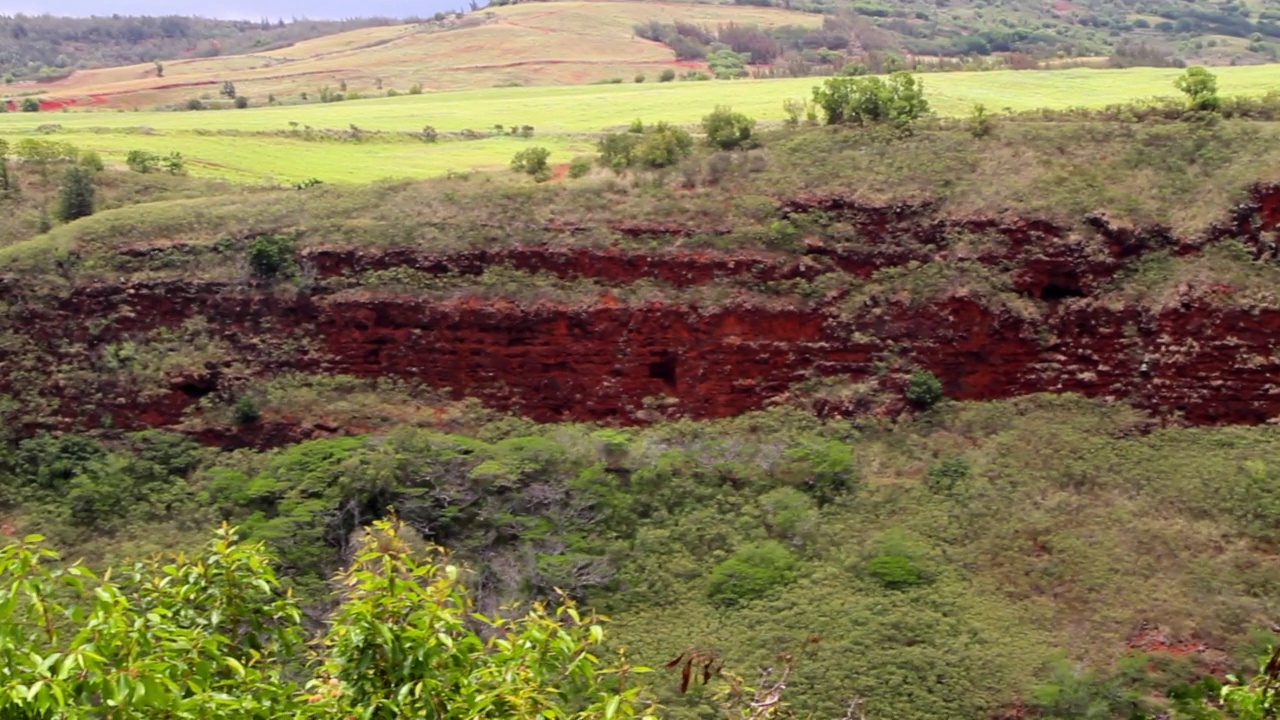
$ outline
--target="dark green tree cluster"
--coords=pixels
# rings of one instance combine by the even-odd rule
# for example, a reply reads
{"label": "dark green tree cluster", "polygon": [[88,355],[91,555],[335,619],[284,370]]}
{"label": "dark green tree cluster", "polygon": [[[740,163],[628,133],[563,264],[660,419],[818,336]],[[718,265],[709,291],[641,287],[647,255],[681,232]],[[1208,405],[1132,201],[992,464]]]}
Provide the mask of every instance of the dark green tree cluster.
{"label": "dark green tree cluster", "polygon": [[635,167],[650,169],[659,169],[674,166],[692,153],[694,143],[692,135],[681,127],[662,122],[647,126],[637,121],[627,133],[608,133],[596,144],[600,153],[598,162],[603,166],[619,172]]}
{"label": "dark green tree cluster", "polygon": [[813,102],[822,110],[827,125],[847,124],[866,125],[885,123],[905,131],[929,112],[929,105],[924,96],[923,82],[910,72],[900,71],[883,78],[874,76],[830,78],[813,90]]}

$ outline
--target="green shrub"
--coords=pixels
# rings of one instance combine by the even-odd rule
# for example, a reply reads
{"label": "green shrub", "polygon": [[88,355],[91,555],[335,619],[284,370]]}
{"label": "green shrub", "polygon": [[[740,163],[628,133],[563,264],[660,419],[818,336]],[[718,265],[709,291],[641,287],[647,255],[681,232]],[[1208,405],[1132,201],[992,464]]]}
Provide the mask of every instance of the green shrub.
{"label": "green shrub", "polygon": [[81,153],[78,161],[81,166],[92,172],[101,172],[105,169],[105,165],[101,157],[96,151],[89,150]]}
{"label": "green shrub", "polygon": [[855,487],[858,479],[858,472],[852,447],[836,439],[823,442],[810,442],[789,449],[782,455],[785,462],[782,471],[784,477],[806,491],[820,504],[826,504]]}
{"label": "green shrub", "polygon": [[827,125],[850,123],[860,125],[887,123],[905,131],[909,130],[914,122],[929,112],[929,106],[923,95],[923,83],[911,73],[901,71],[892,73],[886,80],[879,77],[843,77],[827,79],[824,84],[813,89],[814,104],[823,110]]}
{"label": "green shrub", "polygon": [[659,77],[659,82],[670,82],[676,79],[676,72],[670,68],[666,68],[661,73]]}
{"label": "green shrub", "polygon": [[926,472],[925,484],[927,488],[936,493],[945,494],[951,492],[961,486],[970,477],[972,469],[968,460],[961,456],[947,456],[937,463],[930,466]]}
{"label": "green shrub", "polygon": [[39,112],[40,109],[40,105],[38,100],[34,98],[26,98],[21,103],[20,108],[22,112]]}
{"label": "green shrub", "polygon": [[258,401],[254,398],[248,395],[242,395],[237,400],[232,409],[233,417],[238,424],[245,425],[252,424],[261,418],[262,410]]}
{"label": "green shrub", "polygon": [[635,83],[638,84],[644,83],[647,77],[642,73],[639,74],[635,75],[634,80]]}
{"label": "green shrub", "polygon": [[937,404],[943,397],[943,387],[939,378],[931,372],[926,370],[916,370],[910,377],[905,394],[908,401],[919,408],[927,409]]}
{"label": "green shrub", "polygon": [[180,152],[174,151],[159,160],[160,164],[164,167],[165,171],[172,175],[184,175],[186,172],[185,159]]}
{"label": "green shrub", "polygon": [[869,575],[883,586],[890,589],[904,589],[923,584],[926,580],[924,572],[911,557],[899,555],[881,555],[873,558],[868,562],[866,568]]}
{"label": "green shrub", "polygon": [[641,141],[641,136],[630,132],[626,133],[607,133],[597,143],[597,147],[600,153],[598,161],[602,166],[621,172],[630,166],[634,161],[636,151]]}
{"label": "green shrub", "polygon": [[800,490],[792,487],[780,487],[767,492],[759,498],[758,503],[763,512],[766,529],[777,539],[787,541],[799,541],[812,530],[816,518],[814,502],[809,496]]}
{"label": "green shrub", "polygon": [[258,278],[267,279],[274,278],[288,274],[294,266],[294,241],[288,237],[272,234],[256,237],[250,243],[247,250],[247,259],[251,273]]}
{"label": "green shrub", "polygon": [[187,102],[186,106],[187,110],[194,111],[200,111],[205,109],[204,103],[200,99],[194,98]]}
{"label": "green shrub", "polygon": [[249,104],[249,100],[247,96],[239,95],[235,97],[233,104],[235,108],[239,109],[243,109],[248,108]]}
{"label": "green shrub", "polygon": [[692,153],[693,139],[689,132],[681,128],[662,122],[660,122],[646,131],[635,151],[635,160],[643,166],[655,169],[674,166]]}
{"label": "green shrub", "polygon": [[586,156],[576,156],[571,161],[569,165],[568,174],[569,178],[577,179],[581,178],[590,173],[593,164],[591,158]]}
{"label": "green shrub", "polygon": [[717,604],[726,607],[732,607],[767,596],[773,591],[792,582],[796,575],[797,561],[793,553],[779,542],[770,540],[742,546],[729,558],[718,565],[712,572],[708,591],[710,599]]}
{"label": "green shrub", "polygon": [[1176,88],[1187,96],[1187,104],[1189,109],[1196,112],[1213,112],[1219,109],[1221,102],[1217,92],[1217,85],[1216,76],[1205,68],[1197,65],[1186,69],[1184,73],[1176,79],[1174,84]]}
{"label": "green shrub", "polygon": [[156,171],[159,167],[161,159],[160,156],[145,150],[130,150],[126,157],[126,164],[130,170],[140,173],[148,173]]}
{"label": "green shrub", "polygon": [[756,121],[742,113],[734,112],[729,106],[717,106],[713,112],[702,119],[702,127],[709,144],[723,150],[728,150],[753,147],[757,144],[753,134]]}
{"label": "green shrub", "polygon": [[994,123],[985,105],[981,103],[977,103],[973,105],[967,124],[969,133],[976,138],[988,137],[994,131]]}
{"label": "green shrub", "polygon": [[511,163],[511,167],[513,171],[530,175],[540,182],[549,179],[551,175],[549,164],[550,151],[542,147],[531,147],[514,154]]}
{"label": "green shrub", "polygon": [[93,178],[91,171],[81,165],[73,165],[67,169],[60,186],[56,215],[61,222],[70,222],[93,214],[95,208]]}

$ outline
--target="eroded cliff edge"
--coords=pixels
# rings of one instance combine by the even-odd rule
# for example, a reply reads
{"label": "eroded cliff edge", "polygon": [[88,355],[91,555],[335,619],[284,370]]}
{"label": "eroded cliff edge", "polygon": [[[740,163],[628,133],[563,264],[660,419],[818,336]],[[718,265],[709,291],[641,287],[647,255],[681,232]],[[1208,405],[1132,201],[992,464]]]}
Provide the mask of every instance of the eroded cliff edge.
{"label": "eroded cliff edge", "polygon": [[[928,205],[873,206],[839,194],[800,196],[780,204],[780,219],[801,231],[791,251],[684,248],[681,239],[708,230],[674,223],[631,224],[612,231],[649,241],[649,249],[532,243],[434,253],[417,248],[367,247],[311,242],[295,251],[300,281],[287,283],[135,272],[159,256],[185,258],[183,242],[124,244],[113,252],[122,278],[72,282],[55,293],[35,290],[30,278],[9,273],[0,282],[4,305],[0,392],[22,407],[23,427],[177,428],[216,399],[231,399],[257,380],[285,372],[402,379],[540,419],[641,422],[655,413],[701,418],[723,417],[798,398],[823,413],[852,414],[890,410],[907,373],[919,367],[935,372],[955,399],[991,399],[1038,392],[1073,392],[1125,402],[1169,418],[1195,423],[1260,423],[1280,414],[1280,296],[1268,293],[1280,219],[1280,185],[1256,185],[1245,201],[1194,237],[1177,237],[1165,227],[1123,227],[1095,214],[1070,227],[1039,219],[948,218]],[[556,225],[547,231],[569,237],[582,228]],[[858,392],[825,392],[838,385]]]}

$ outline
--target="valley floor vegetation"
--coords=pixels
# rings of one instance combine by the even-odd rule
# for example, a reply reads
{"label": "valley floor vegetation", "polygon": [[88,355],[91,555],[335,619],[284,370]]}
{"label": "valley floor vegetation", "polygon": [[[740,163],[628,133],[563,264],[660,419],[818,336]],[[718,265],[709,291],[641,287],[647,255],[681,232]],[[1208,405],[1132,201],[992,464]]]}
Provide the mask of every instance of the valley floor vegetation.
{"label": "valley floor vegetation", "polygon": [[[1037,396],[997,403],[942,403],[906,422],[824,421],[797,410],[777,410],[714,423],[674,422],[627,430],[568,424],[546,425],[490,414],[459,433],[404,427],[379,436],[312,441],[265,452],[213,450],[176,435],[152,431],[99,439],[74,434],[11,439],[0,447],[0,499],[8,542],[0,553],[0,575],[9,591],[0,608],[0,703],[9,717],[96,717],[86,703],[117,717],[401,717],[625,717],[651,711],[673,718],[765,717],[732,702],[789,674],[783,699],[798,717],[841,717],[853,706],[870,718],[991,717],[1020,703],[1044,718],[1265,717],[1222,710],[1223,672],[1250,677],[1274,636],[1264,622],[1275,614],[1280,568],[1269,549],[1277,540],[1275,455],[1280,439],[1273,428],[1153,429],[1139,412],[1073,397]],[[39,537],[17,539],[37,528],[83,565],[60,562]],[[153,550],[186,554],[102,570]],[[697,658],[697,683],[663,665]],[[207,545],[210,530],[225,522],[239,525],[240,543],[226,527]],[[510,606],[563,593],[560,605]],[[603,624],[570,600],[610,615]]]}

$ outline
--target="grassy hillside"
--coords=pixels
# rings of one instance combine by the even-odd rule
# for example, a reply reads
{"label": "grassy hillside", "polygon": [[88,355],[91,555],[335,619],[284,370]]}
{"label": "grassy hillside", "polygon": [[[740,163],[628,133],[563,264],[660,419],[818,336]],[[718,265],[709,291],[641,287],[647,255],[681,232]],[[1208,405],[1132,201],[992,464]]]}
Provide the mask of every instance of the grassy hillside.
{"label": "grassy hillside", "polygon": [[473,13],[461,19],[362,29],[291,44],[287,47],[242,55],[170,61],[160,77],[151,63],[82,71],[57,82],[16,86],[24,92],[41,94],[77,106],[147,109],[162,105],[180,105],[191,99],[217,100],[222,82],[233,81],[239,93],[264,104],[270,95],[283,102],[298,102],[303,92],[315,99],[323,86],[349,94],[383,95],[389,90],[406,93],[415,85],[431,91],[511,85],[582,84],[619,76],[630,83],[637,73],[648,73],[655,82],[663,68],[680,68],[673,53],[663,45],[634,37],[633,25],[650,20],[682,21],[713,26],[733,22],[771,27],[785,25],[820,27],[821,16],[775,9],[673,3],[589,2],[571,1],[507,7]]}
{"label": "grassy hillside", "polygon": [[283,47],[300,41],[366,27],[392,24],[388,19],[367,19],[340,21],[231,21],[183,16],[144,17],[110,16],[74,18],[39,15],[0,15],[0,35],[6,39],[0,54],[0,74],[8,84],[17,81],[52,81],[80,70],[186,58],[208,58]]}
{"label": "grassy hillside", "polygon": [[[329,181],[363,182],[388,177],[431,177],[451,171],[505,167],[514,153],[531,145],[551,149],[553,163],[567,163],[576,155],[591,152],[594,136],[605,130],[622,128],[635,119],[695,124],[717,105],[729,105],[766,123],[782,121],[784,100],[809,97],[818,79],[687,82],[531,88],[496,88],[333,103],[212,112],[0,113],[0,137],[12,140],[35,136],[66,140],[118,163],[134,148],[163,153],[178,151],[190,158],[192,173],[245,181],[295,181],[313,177]],[[1097,107],[1148,97],[1177,94],[1172,85],[1180,70],[1136,68],[1110,71],[1079,69],[1047,72],[1007,71],[923,75],[928,100],[941,115],[963,116],[978,102],[994,111],[1042,108]],[[1257,95],[1280,88],[1280,65],[1222,68],[1217,72],[1223,94]],[[457,134],[467,131],[490,135],[495,124],[534,126],[534,138],[495,137],[470,141]],[[428,125],[445,135],[439,143],[423,143],[419,133]]]}

